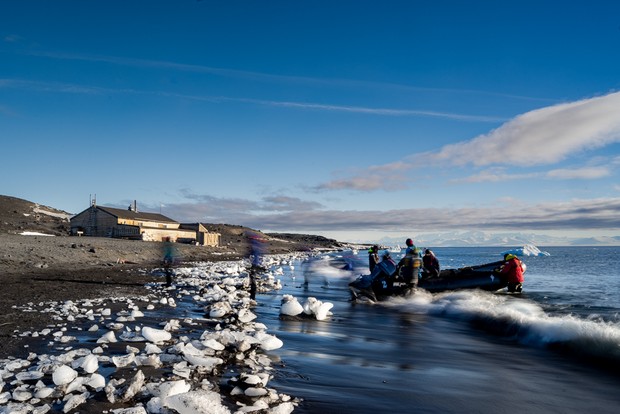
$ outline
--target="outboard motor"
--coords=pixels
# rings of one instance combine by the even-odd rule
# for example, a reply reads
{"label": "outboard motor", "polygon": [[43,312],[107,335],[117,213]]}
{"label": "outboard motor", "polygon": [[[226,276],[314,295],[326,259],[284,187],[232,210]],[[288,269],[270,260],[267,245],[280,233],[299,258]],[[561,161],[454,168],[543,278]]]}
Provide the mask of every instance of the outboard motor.
{"label": "outboard motor", "polygon": [[396,265],[391,261],[383,261],[377,264],[370,275],[362,275],[349,284],[353,299],[357,298],[358,294],[365,296],[376,302],[377,297],[389,295],[392,293],[393,287],[393,276],[396,270]]}

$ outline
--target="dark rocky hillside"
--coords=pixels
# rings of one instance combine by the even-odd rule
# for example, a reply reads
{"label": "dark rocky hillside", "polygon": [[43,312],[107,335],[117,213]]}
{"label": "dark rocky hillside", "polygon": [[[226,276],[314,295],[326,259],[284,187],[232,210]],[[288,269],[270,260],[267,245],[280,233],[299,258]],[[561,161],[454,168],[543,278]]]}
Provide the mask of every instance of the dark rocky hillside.
{"label": "dark rocky hillside", "polygon": [[[250,250],[248,235],[252,233],[258,233],[263,239],[265,253],[281,253],[285,252],[315,249],[328,249],[332,250],[342,248],[342,244],[335,240],[316,235],[312,235],[288,233],[273,233],[267,234],[244,226],[229,224],[212,224],[206,223],[205,226],[211,231],[221,233],[221,247],[231,256],[245,256]],[[57,209],[14,197],[0,195],[0,234],[20,234],[24,232],[35,232],[58,236],[69,236],[71,214]],[[206,259],[196,254],[198,250],[180,246],[178,247],[188,251],[186,257],[196,260]]]}
{"label": "dark rocky hillside", "polygon": [[38,232],[57,236],[68,235],[70,225],[69,223],[70,213],[50,207],[41,205],[25,200],[9,196],[0,195],[0,233],[19,234],[23,232]]}

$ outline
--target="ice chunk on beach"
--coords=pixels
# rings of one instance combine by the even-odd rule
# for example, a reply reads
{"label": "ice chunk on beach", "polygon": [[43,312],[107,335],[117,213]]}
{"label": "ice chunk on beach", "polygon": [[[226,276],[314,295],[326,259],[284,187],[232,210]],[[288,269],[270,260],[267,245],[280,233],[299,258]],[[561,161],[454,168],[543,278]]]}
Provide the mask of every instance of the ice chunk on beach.
{"label": "ice chunk on beach", "polygon": [[98,370],[98,359],[95,355],[91,354],[90,354],[83,358],[84,359],[80,366],[87,373],[91,374]]}
{"label": "ice chunk on beach", "polygon": [[90,376],[84,383],[84,385],[86,385],[96,390],[104,389],[105,385],[105,379],[101,374],[95,373]]}
{"label": "ice chunk on beach", "polygon": [[114,331],[109,331],[96,341],[98,342],[96,343],[112,343],[117,342],[117,340]]}
{"label": "ice chunk on beach", "polygon": [[154,343],[161,343],[170,340],[171,336],[170,332],[164,330],[160,330],[145,326],[142,329],[142,336],[148,341]]}
{"label": "ice chunk on beach", "polygon": [[125,408],[112,409],[110,413],[117,414],[147,414],[147,411],[143,406],[139,405],[135,407]]}
{"label": "ice chunk on beach", "polygon": [[36,380],[42,378],[44,375],[44,373],[40,371],[23,371],[16,374],[15,378],[20,381],[25,381]]}
{"label": "ice chunk on beach", "polygon": [[230,414],[230,410],[222,405],[220,394],[211,391],[199,390],[173,395],[166,399],[164,403],[165,407],[175,410],[180,414]]}
{"label": "ice chunk on beach", "polygon": [[80,394],[71,396],[66,402],[63,408],[63,412],[66,413],[74,409],[80,405],[86,402],[87,398],[91,395],[87,392]]}
{"label": "ice chunk on beach", "polygon": [[21,389],[17,389],[13,391],[12,395],[12,399],[19,402],[24,402],[29,400],[33,397],[32,393],[26,390]]}
{"label": "ice chunk on beach", "polygon": [[78,375],[77,371],[66,365],[62,365],[55,369],[52,375],[53,382],[58,386],[68,384],[74,380]]}
{"label": "ice chunk on beach", "polygon": [[282,299],[281,304],[280,314],[285,315],[292,316],[296,316],[300,314],[304,311],[303,307],[294,296],[290,295],[284,295]]}
{"label": "ice chunk on beach", "polygon": [[238,316],[238,320],[243,323],[248,323],[257,318],[257,317],[254,313],[247,309],[243,308],[239,311]]}
{"label": "ice chunk on beach", "polygon": [[155,385],[152,394],[157,397],[158,397],[162,400],[166,400],[168,397],[179,394],[189,392],[191,388],[191,384],[183,380],[178,380],[174,381],[170,381]]}
{"label": "ice chunk on beach", "polygon": [[268,351],[278,349],[282,347],[284,343],[280,339],[273,335],[268,334],[263,332],[256,332],[255,337],[260,343],[260,346],[263,350]]}
{"label": "ice chunk on beach", "polygon": [[161,354],[163,351],[158,346],[154,344],[149,343],[145,345],[144,352],[148,355],[157,354]]}
{"label": "ice chunk on beach", "polygon": [[333,303],[327,302],[321,302],[320,307],[319,305],[317,309],[315,312],[315,316],[317,320],[325,320],[327,317],[332,315],[331,310],[334,306]]}
{"label": "ice chunk on beach", "polygon": [[194,355],[189,353],[184,353],[184,357],[191,365],[196,366],[200,366],[205,368],[210,371],[214,369],[218,365],[220,365],[224,362],[221,358],[205,356]]}
{"label": "ice chunk on beach", "polygon": [[115,366],[120,368],[125,367],[129,365],[135,361],[135,355],[133,354],[126,354],[128,355],[114,356],[112,358],[112,362],[113,362]]}
{"label": "ice chunk on beach", "polygon": [[209,348],[217,351],[221,351],[225,349],[224,345],[218,341],[212,338],[211,338],[202,342],[203,345]]}
{"label": "ice chunk on beach", "polygon": [[266,395],[269,391],[264,388],[248,387],[244,392],[245,395],[251,397],[260,397]]}
{"label": "ice chunk on beach", "polygon": [[50,387],[43,387],[41,388],[36,390],[34,397],[40,399],[44,399],[49,397],[54,391],[54,389]]}
{"label": "ice chunk on beach", "polygon": [[331,315],[330,309],[335,305],[329,302],[323,302],[313,297],[309,297],[304,304],[303,309],[305,314],[310,315],[314,315],[317,320],[323,320],[327,318],[327,316]]}
{"label": "ice chunk on beach", "polygon": [[285,402],[283,403],[278,405],[270,410],[270,414],[289,414],[293,412],[295,407],[293,403],[291,402]]}

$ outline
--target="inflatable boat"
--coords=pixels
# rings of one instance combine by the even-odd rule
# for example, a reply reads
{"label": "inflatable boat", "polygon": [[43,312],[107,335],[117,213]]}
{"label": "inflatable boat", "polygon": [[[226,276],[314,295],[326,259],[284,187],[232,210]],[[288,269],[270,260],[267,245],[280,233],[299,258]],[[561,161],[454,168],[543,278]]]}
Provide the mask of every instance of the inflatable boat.
{"label": "inflatable boat", "polygon": [[[490,263],[453,269],[442,270],[437,277],[421,277],[418,282],[418,287],[433,293],[451,290],[472,289],[479,289],[489,291],[495,291],[507,287],[507,280],[499,276],[498,269],[506,262],[499,261]],[[361,296],[377,301],[389,296],[410,294],[412,290],[411,286],[398,281],[396,274],[396,265],[390,261],[382,261],[376,265],[371,274],[360,276],[349,284],[353,300]]]}

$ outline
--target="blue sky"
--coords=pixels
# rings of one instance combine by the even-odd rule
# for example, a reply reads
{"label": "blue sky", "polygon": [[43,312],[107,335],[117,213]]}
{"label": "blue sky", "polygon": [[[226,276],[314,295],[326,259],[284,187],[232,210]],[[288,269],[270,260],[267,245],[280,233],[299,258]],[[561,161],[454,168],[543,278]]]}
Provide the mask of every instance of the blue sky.
{"label": "blue sky", "polygon": [[241,224],[267,231],[289,231],[322,234],[343,240],[457,230],[536,231],[550,234],[619,235],[620,231],[620,3],[612,1],[166,1],[49,1],[7,0],[0,3],[0,133],[3,145],[0,192],[76,213],[86,209],[92,194],[101,205],[126,207],[135,198],[140,209],[163,213],[177,220]]}

